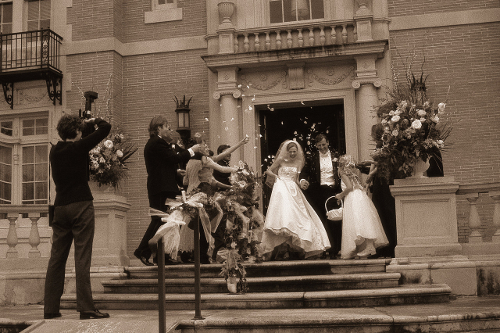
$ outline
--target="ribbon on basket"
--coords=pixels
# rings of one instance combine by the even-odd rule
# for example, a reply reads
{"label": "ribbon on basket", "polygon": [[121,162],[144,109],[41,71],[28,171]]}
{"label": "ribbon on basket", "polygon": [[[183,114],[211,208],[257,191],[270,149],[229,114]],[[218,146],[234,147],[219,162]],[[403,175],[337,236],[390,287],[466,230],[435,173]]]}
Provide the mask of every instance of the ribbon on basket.
{"label": "ribbon on basket", "polygon": [[343,202],[341,199],[340,202],[341,206],[339,208],[328,210],[327,205],[328,201],[333,198],[336,200],[339,200],[334,196],[330,196],[325,202],[325,207],[327,218],[328,220],[335,221],[341,221],[343,218]]}

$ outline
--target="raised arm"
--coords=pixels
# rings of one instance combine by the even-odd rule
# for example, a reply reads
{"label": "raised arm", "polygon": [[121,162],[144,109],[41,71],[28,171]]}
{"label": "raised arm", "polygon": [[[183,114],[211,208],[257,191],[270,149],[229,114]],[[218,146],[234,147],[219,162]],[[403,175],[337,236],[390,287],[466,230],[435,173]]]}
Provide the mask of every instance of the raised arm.
{"label": "raised arm", "polygon": [[209,167],[222,173],[230,173],[235,172],[239,169],[236,168],[223,166],[216,163],[210,157],[206,157],[206,159],[204,155],[203,164],[203,166]]}
{"label": "raised arm", "polygon": [[353,185],[351,180],[346,174],[341,172],[340,174],[341,178],[341,180],[345,183],[346,187],[342,192],[336,195],[336,198],[339,200],[343,200],[353,189]]}
{"label": "raised arm", "polygon": [[227,149],[225,151],[218,155],[210,157],[212,158],[214,162],[217,162],[221,160],[231,154],[236,150],[245,144],[249,142],[249,138],[247,134],[245,137],[234,146]]}

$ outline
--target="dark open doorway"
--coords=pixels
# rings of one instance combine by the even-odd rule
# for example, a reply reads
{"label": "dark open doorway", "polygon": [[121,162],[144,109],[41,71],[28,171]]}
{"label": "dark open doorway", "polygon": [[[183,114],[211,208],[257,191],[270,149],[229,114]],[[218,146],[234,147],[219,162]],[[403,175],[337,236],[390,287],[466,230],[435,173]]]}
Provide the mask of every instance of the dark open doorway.
{"label": "dark open doorway", "polygon": [[[285,140],[294,138],[300,143],[306,154],[315,152],[314,139],[317,134],[322,133],[326,134],[329,139],[331,148],[335,150],[340,154],[345,154],[346,150],[344,115],[344,108],[343,101],[339,101],[333,101],[329,104],[312,106],[293,105],[273,108],[269,106],[257,108],[259,112],[260,121],[261,143],[261,157],[262,175],[272,163],[274,157],[281,143]],[[271,189],[264,185],[263,198],[264,212],[266,212]]]}

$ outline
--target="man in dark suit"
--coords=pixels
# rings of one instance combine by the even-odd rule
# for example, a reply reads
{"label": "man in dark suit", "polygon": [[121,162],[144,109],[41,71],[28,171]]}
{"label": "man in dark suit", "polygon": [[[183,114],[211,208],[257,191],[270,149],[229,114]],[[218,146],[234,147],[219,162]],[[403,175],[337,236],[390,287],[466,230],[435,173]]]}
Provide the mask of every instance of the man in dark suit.
{"label": "man in dark suit", "polygon": [[[307,162],[300,175],[300,186],[305,192],[306,197],[322,221],[328,235],[331,246],[329,253],[332,259],[336,258],[340,250],[341,245],[342,221],[331,221],[326,218],[326,214],[325,203],[328,198],[334,196],[342,191],[340,178],[338,174],[338,155],[329,149],[329,141],[326,135],[322,134],[318,134],[315,139],[315,145],[318,150],[312,156]],[[328,209],[338,208],[340,206],[334,198],[327,203],[329,203]]]}
{"label": "man in dark suit", "polygon": [[[161,211],[165,211],[169,208],[165,203],[167,198],[174,199],[176,196],[181,194],[177,183],[179,163],[187,162],[196,153],[200,151],[200,145],[195,145],[189,149],[177,152],[172,147],[173,133],[165,117],[159,115],[152,118],[149,128],[150,138],[144,148],[144,158],[148,175],[147,182],[148,197],[150,207]],[[149,260],[152,254],[148,242],[155,234],[162,223],[160,217],[153,216],[151,222],[134,254],[144,265],[153,265]]]}

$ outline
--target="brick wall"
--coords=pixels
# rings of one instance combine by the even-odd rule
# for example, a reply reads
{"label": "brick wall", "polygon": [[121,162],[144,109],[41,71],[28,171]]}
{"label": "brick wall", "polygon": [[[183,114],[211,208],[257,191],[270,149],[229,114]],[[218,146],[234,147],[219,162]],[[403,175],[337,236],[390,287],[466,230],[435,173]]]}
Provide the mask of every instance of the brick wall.
{"label": "brick wall", "polygon": [[121,27],[117,23],[121,21],[121,0],[111,1],[113,0],[87,0],[85,1],[73,1],[72,6],[68,8],[67,14],[68,12],[67,22],[72,25],[72,37],[73,41],[77,41],[110,37],[115,36],[116,31],[121,31]]}
{"label": "brick wall", "polygon": [[144,24],[144,13],[151,11],[151,0],[134,1],[124,0],[123,7],[123,34],[125,42],[131,42],[153,40],[191,36],[206,35],[206,1],[178,0],[178,7],[183,9],[183,17],[181,21],[164,22],[149,24]]}
{"label": "brick wall", "polygon": [[132,206],[127,216],[128,220],[128,247],[130,255],[138,245],[150,221],[148,214],[148,201],[146,183],[147,175],[144,164],[143,149],[149,137],[148,130],[149,122],[154,115],[161,114],[166,116],[174,130],[177,126],[177,121],[175,112],[176,104],[173,97],[181,98],[185,94],[187,99],[192,98],[190,105],[191,110],[192,132],[208,132],[208,122],[204,120],[208,115],[208,79],[206,66],[201,58],[203,51],[180,52],[129,57],[124,59],[123,72],[123,105],[127,106],[123,113],[123,120],[122,125],[133,139],[139,150],[133,157],[129,166],[129,171],[133,176],[126,181],[123,187],[124,193]]}
{"label": "brick wall", "polygon": [[408,1],[388,0],[389,17],[397,16],[412,15],[429,14],[441,12],[459,11],[481,9],[496,8],[500,8],[500,2],[497,0],[476,0],[472,1],[468,0],[462,0],[458,1],[454,0],[416,0]]}
{"label": "brick wall", "polygon": [[[462,184],[480,182],[500,182],[500,137],[498,133],[500,129],[500,23],[483,24],[398,31],[391,32],[391,53],[393,63],[400,79],[404,79],[404,62],[409,63],[413,60],[413,69],[418,74],[425,57],[423,68],[424,74],[429,75],[426,82],[428,96],[436,103],[447,100],[446,112],[440,119],[453,123],[453,130],[447,142],[443,157],[445,175],[453,175],[456,181]],[[468,205],[465,200],[460,200],[458,212],[460,238],[463,242],[470,231],[467,226],[468,220]],[[483,225],[491,222],[492,208],[490,198],[482,198],[478,208],[481,212]],[[485,230],[487,236],[491,235],[490,230]]]}

